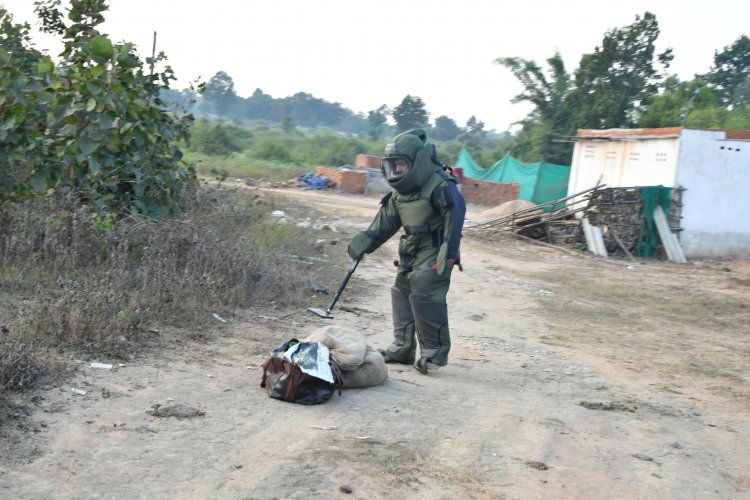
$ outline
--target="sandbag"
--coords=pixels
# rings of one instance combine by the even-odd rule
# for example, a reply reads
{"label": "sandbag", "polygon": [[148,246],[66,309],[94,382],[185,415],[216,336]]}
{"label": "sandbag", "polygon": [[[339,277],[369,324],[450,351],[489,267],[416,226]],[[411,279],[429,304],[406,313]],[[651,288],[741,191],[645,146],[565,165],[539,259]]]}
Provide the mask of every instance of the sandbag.
{"label": "sandbag", "polygon": [[355,331],[336,326],[329,325],[321,328],[309,335],[304,341],[309,342],[319,342],[328,347],[331,356],[336,362],[341,370],[352,370],[360,366],[365,360],[365,356],[368,346],[363,336]]}
{"label": "sandbag", "polygon": [[387,367],[381,353],[369,346],[367,348],[363,364],[352,370],[342,370],[341,374],[342,384],[343,388],[359,388],[375,386],[383,382],[387,377]]}

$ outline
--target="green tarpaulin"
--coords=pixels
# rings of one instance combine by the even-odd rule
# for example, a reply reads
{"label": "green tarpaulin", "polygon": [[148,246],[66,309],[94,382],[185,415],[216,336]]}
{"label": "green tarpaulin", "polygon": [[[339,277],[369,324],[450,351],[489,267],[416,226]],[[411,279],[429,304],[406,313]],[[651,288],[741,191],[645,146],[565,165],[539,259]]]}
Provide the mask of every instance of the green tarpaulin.
{"label": "green tarpaulin", "polygon": [[670,213],[670,208],[672,188],[660,186],[646,186],[639,189],[643,205],[642,220],[642,224],[636,249],[636,255],[644,257],[652,257],[656,255],[657,247],[661,242],[653,216],[654,211],[657,205],[661,205],[665,215]]}
{"label": "green tarpaulin", "polygon": [[[547,202],[566,197],[570,172],[570,166],[566,166],[540,162],[536,163],[524,163],[508,155],[488,169],[483,169],[474,161],[466,150],[462,148],[455,166],[462,168],[465,177],[474,179],[504,183],[510,183],[514,182],[520,185],[519,199],[529,201],[539,205]],[[548,211],[554,207],[546,207]]]}

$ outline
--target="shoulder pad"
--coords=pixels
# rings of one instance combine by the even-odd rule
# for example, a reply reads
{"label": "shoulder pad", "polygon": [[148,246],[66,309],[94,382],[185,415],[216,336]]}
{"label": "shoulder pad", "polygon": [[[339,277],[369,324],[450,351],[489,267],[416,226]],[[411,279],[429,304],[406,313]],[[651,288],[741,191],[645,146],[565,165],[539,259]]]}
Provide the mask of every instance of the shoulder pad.
{"label": "shoulder pad", "polygon": [[457,178],[454,176],[446,172],[441,169],[442,170],[437,170],[437,173],[441,176],[443,180],[450,181],[457,183]]}
{"label": "shoulder pad", "polygon": [[385,206],[386,205],[393,194],[393,191],[391,191],[382,198],[379,203],[381,206]]}

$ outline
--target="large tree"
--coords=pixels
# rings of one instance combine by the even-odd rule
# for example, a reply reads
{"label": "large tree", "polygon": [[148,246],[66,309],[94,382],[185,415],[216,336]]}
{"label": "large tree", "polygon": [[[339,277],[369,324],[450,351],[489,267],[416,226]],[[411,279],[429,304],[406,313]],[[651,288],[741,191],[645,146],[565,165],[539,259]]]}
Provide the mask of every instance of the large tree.
{"label": "large tree", "polygon": [[387,121],[387,116],[390,112],[385,104],[374,110],[369,111],[367,117],[368,127],[367,134],[370,140],[377,141],[381,139],[384,132]]}
{"label": "large tree", "polygon": [[637,15],[634,23],[623,28],[616,28],[606,33],[600,47],[596,47],[593,53],[584,54],[575,73],[575,88],[569,97],[568,109],[573,113],[573,120],[578,128],[593,128],[597,129],[627,127],[636,124],[642,106],[647,103],[648,98],[656,93],[663,78],[663,70],[667,69],[673,57],[670,48],[659,54],[655,53],[655,42],[659,34],[658,22],[652,13],[647,12],[642,17]]}
{"label": "large tree", "polygon": [[661,93],[650,98],[648,106],[637,122],[640,127],[667,127],[691,124],[690,113],[702,114],[705,109],[717,106],[717,101],[712,91],[704,81],[697,79],[687,82],[682,82],[675,76],[671,76],[665,80]]}
{"label": "large tree", "polygon": [[203,97],[217,115],[228,117],[235,116],[239,102],[239,98],[236,93],[233,79],[225,71],[219,71],[206,83]]}
{"label": "large tree", "polygon": [[396,123],[396,132],[399,133],[415,128],[426,128],[428,124],[428,114],[424,103],[419,97],[406,95],[400,104],[393,109],[392,115]]}
{"label": "large tree", "polygon": [[549,67],[546,72],[533,61],[515,57],[509,58],[500,58],[494,61],[510,70],[523,86],[523,91],[512,99],[512,103],[527,102],[534,106],[531,112],[521,123],[522,127],[515,145],[511,149],[511,153],[523,160],[531,162],[546,161],[565,165],[570,162],[572,148],[570,144],[556,141],[561,137],[575,133],[575,124],[572,120],[572,114],[569,108],[568,99],[573,87],[570,76],[559,53],[556,53],[546,61]]}
{"label": "large tree", "polygon": [[[715,53],[713,64],[709,72],[702,76],[713,88],[721,104],[725,106],[734,105],[742,105],[746,98],[746,83],[750,78],[750,38],[742,34],[731,46],[726,47],[720,52]],[[742,91],[735,97],[736,92],[738,88]]]}
{"label": "large tree", "polygon": [[437,140],[447,141],[455,139],[462,131],[461,129],[454,120],[445,115],[441,115],[435,119],[435,125],[432,131],[432,137]]}

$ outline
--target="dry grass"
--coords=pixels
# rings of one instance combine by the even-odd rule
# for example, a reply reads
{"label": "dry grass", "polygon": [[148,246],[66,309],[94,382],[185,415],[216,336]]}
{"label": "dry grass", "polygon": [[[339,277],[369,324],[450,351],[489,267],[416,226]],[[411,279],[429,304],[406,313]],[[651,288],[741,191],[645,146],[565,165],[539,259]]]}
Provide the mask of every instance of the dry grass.
{"label": "dry grass", "polygon": [[472,498],[486,498],[490,490],[482,481],[468,471],[438,462],[426,462],[418,453],[407,459],[391,457],[385,465],[384,473],[389,477],[389,482],[407,485],[416,485],[423,481],[438,482],[452,488],[457,486],[463,489],[463,493]]}
{"label": "dry grass", "polygon": [[4,293],[0,300],[0,358],[3,362],[0,390],[29,386],[44,373],[56,353],[64,350],[124,358],[158,341],[158,331],[171,326],[200,337],[205,333],[214,313],[230,317],[236,308],[301,305],[309,296],[306,286],[315,267],[304,259],[319,252],[308,234],[271,216],[274,202],[249,195],[245,190],[207,186],[198,190],[189,213],[178,219],[159,221],[129,217],[105,229],[89,211],[61,211],[52,200],[7,207],[0,222],[0,286]]}
{"label": "dry grass", "polygon": [[552,342],[584,348],[590,352],[689,378],[718,393],[730,396],[745,403],[750,403],[750,347],[746,341],[750,322],[750,290],[743,283],[746,278],[734,276],[719,270],[672,266],[661,267],[637,265],[635,270],[598,263],[570,261],[570,266],[552,272],[536,273],[532,277],[547,281],[555,295],[540,298],[541,310],[552,333]]}

